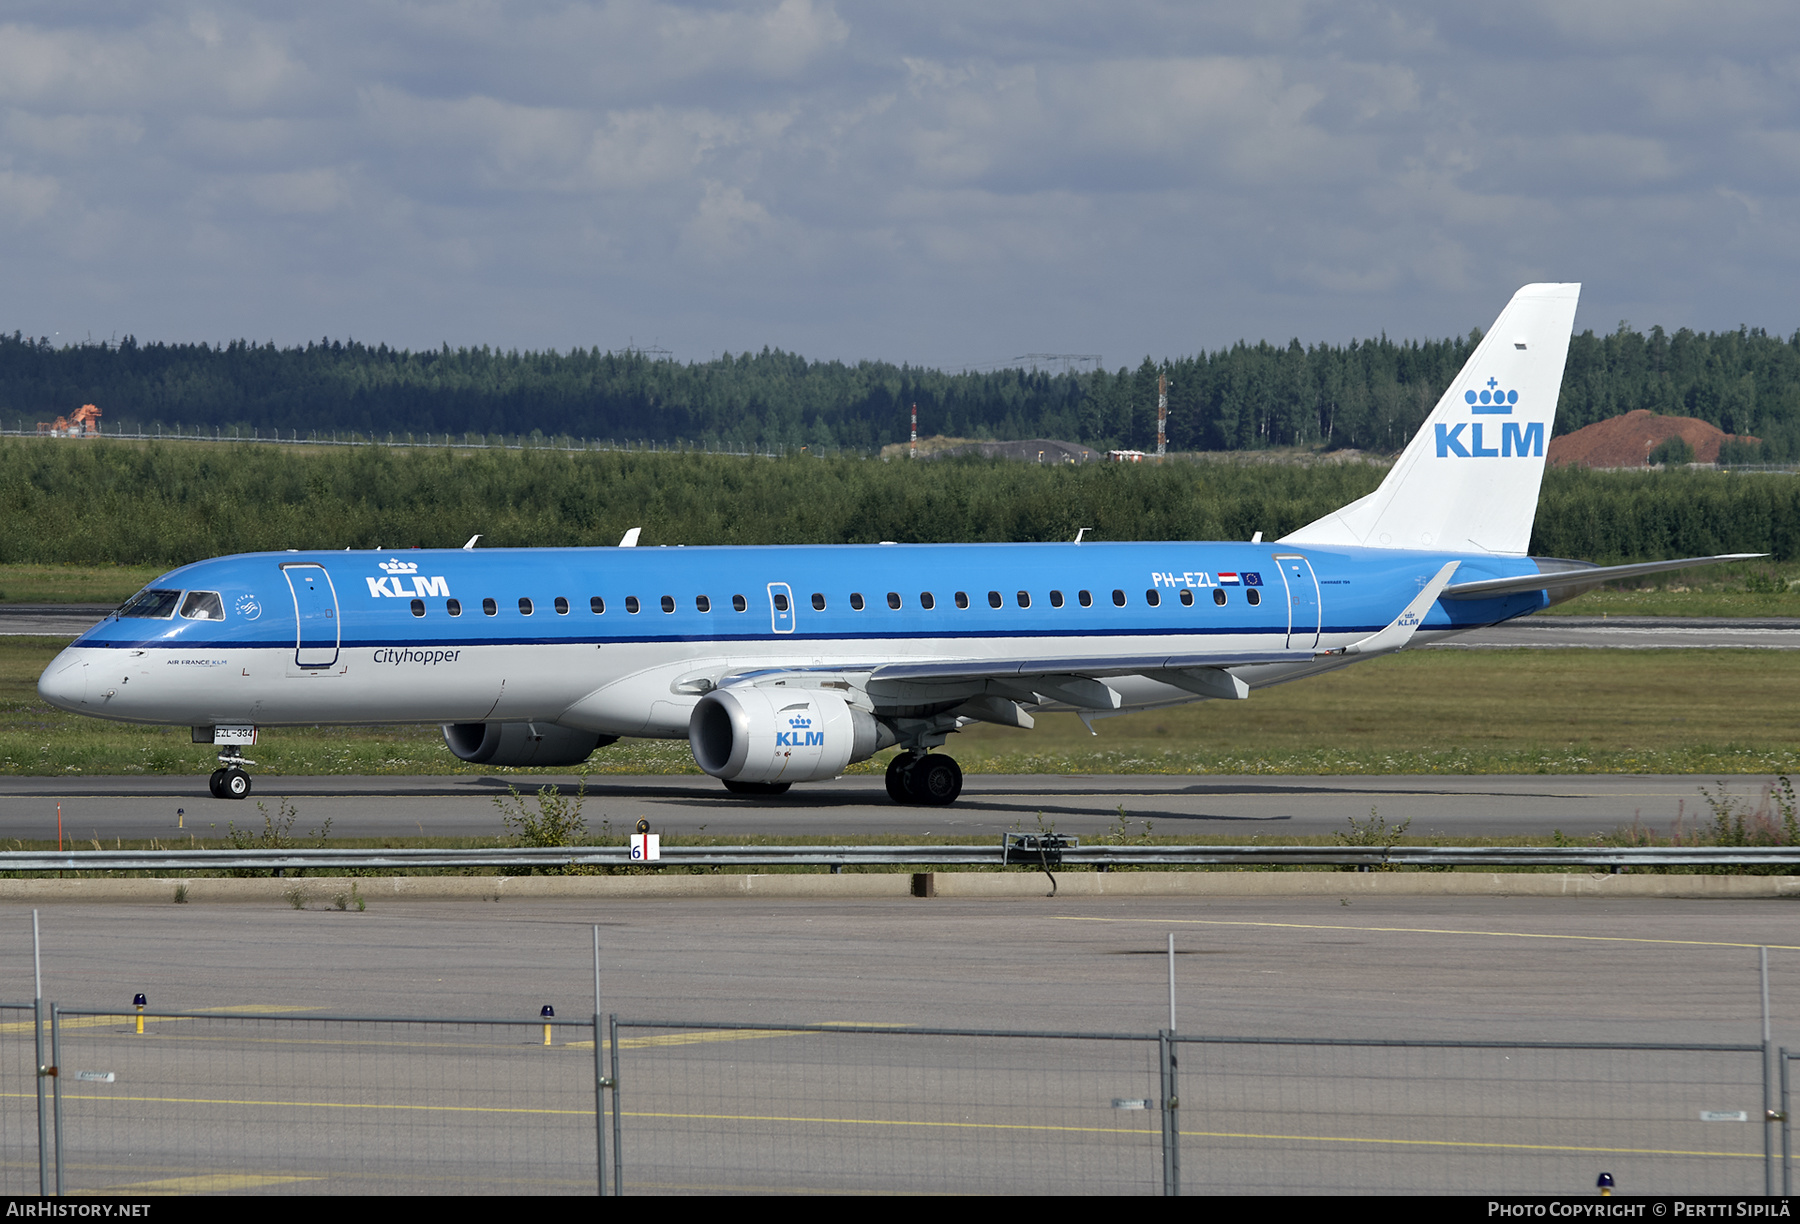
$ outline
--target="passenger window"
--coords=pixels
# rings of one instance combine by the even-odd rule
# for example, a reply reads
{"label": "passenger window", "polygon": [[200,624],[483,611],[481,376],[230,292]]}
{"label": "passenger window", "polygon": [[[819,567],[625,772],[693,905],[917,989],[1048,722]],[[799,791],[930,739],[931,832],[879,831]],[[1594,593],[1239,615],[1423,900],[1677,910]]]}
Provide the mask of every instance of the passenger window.
{"label": "passenger window", "polygon": [[956,591],[954,598],[955,606],[960,609],[965,609],[969,607],[969,598],[966,592]]}
{"label": "passenger window", "polygon": [[901,598],[899,594],[894,592],[887,593],[887,604],[890,609],[897,610],[901,608],[902,604]]}
{"label": "passenger window", "polygon": [[413,616],[423,618],[426,614],[426,608],[423,600],[415,598],[411,600],[410,607]]}
{"label": "passenger window", "polygon": [[745,597],[741,594],[734,594],[732,598],[732,604],[734,611],[741,613],[746,611],[747,607],[747,602]]}
{"label": "passenger window", "polygon": [[776,612],[787,612],[789,609],[789,599],[786,593],[778,592],[773,595],[773,601]]}
{"label": "passenger window", "polygon": [[1078,592],[1078,601],[1081,607],[1091,607],[1093,602],[1091,592],[1085,589]]}
{"label": "passenger window", "polygon": [[812,608],[817,611],[822,611],[826,609],[826,600],[824,594],[814,592],[811,597]]}
{"label": "passenger window", "polygon": [[569,601],[563,597],[556,597],[554,601],[554,606],[555,610],[558,615],[568,615],[570,608]]}
{"label": "passenger window", "polygon": [[1260,591],[1255,588],[1251,588],[1246,591],[1246,598],[1248,603],[1253,606],[1260,605]]}
{"label": "passenger window", "polygon": [[636,596],[628,596],[625,601],[626,611],[630,614],[635,615],[639,613],[641,606],[640,602]]}
{"label": "passenger window", "polygon": [[1156,607],[1160,605],[1160,593],[1155,589],[1146,589],[1146,601],[1149,606]]}
{"label": "passenger window", "polygon": [[997,609],[1003,606],[1003,599],[998,591],[990,591],[988,594],[988,602],[991,608]]}
{"label": "passenger window", "polygon": [[1016,593],[1016,597],[1018,606],[1023,609],[1028,609],[1031,605],[1031,599],[1028,592],[1021,590]]}
{"label": "passenger window", "polygon": [[1184,588],[1180,591],[1179,596],[1182,605],[1191,607],[1194,603],[1194,595],[1191,589]]}
{"label": "passenger window", "polygon": [[119,609],[117,615],[122,618],[144,618],[169,619],[174,613],[182,592],[176,590],[144,590],[127,602]]}
{"label": "passenger window", "polygon": [[446,600],[446,610],[448,614],[453,617],[459,617],[462,612],[462,607],[459,600],[453,598]]}
{"label": "passenger window", "polygon": [[853,592],[850,597],[850,605],[853,610],[862,611],[865,606],[864,598],[861,593]]}
{"label": "passenger window", "polygon": [[1122,607],[1126,606],[1127,600],[1125,593],[1121,590],[1115,589],[1112,594],[1113,603],[1116,606]]}
{"label": "passenger window", "polygon": [[221,621],[225,618],[220,597],[216,592],[194,591],[188,593],[181,605],[179,615],[187,619]]}
{"label": "passenger window", "polygon": [[485,615],[492,616],[497,615],[497,602],[491,598],[484,598],[482,602],[483,611]]}
{"label": "passenger window", "polygon": [[590,597],[590,610],[595,615],[602,615],[605,611],[605,603],[603,598],[598,596]]}
{"label": "passenger window", "polygon": [[710,600],[708,596],[704,595],[700,595],[696,597],[696,610],[702,613],[710,613]]}
{"label": "passenger window", "polygon": [[1050,604],[1054,608],[1062,608],[1064,605],[1064,598],[1063,593],[1059,590],[1052,590],[1049,595]]}
{"label": "passenger window", "polygon": [[1227,595],[1223,588],[1215,588],[1213,592],[1213,600],[1217,606],[1225,606],[1227,602]]}
{"label": "passenger window", "polygon": [[674,612],[676,607],[676,603],[673,596],[665,595],[660,598],[660,604],[662,611],[666,614],[670,614]]}
{"label": "passenger window", "polygon": [[530,616],[533,612],[533,605],[531,599],[522,596],[518,601],[518,606],[520,614],[524,616]]}
{"label": "passenger window", "polygon": [[932,610],[935,606],[935,599],[931,591],[920,592],[920,606],[926,610]]}

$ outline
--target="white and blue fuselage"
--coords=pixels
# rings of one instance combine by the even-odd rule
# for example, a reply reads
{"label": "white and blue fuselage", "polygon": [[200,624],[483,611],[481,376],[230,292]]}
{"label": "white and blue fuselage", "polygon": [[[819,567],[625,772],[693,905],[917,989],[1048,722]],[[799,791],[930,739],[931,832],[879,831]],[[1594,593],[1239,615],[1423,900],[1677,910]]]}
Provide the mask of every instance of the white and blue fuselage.
{"label": "white and blue fuselage", "polygon": [[[106,618],[74,642],[46,671],[39,689],[55,706],[111,719],[196,726],[539,721],[607,736],[687,737],[695,700],[734,675],[776,669],[861,675],[903,663],[1256,655],[1233,670],[1253,688],[1337,665],[1323,655],[1379,632],[1446,562],[1458,560],[1457,581],[1538,574],[1531,559],[1369,549],[1292,549],[1274,544],[1084,542],[1080,544],[442,550],[252,554],[199,562],[170,572],[146,590],[169,594]],[[1544,607],[1544,591],[1435,604],[1416,631],[1424,639],[1494,623]],[[1125,710],[1189,701],[1197,694],[1138,672],[1106,678]]]}

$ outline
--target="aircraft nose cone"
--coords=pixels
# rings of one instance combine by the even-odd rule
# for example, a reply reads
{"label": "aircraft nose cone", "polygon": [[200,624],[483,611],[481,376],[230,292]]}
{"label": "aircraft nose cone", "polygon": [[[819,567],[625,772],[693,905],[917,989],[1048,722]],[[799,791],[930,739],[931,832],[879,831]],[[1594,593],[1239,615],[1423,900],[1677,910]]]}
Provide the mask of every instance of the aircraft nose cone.
{"label": "aircraft nose cone", "polygon": [[38,682],[38,691],[41,697],[53,707],[78,713],[86,706],[89,664],[60,655],[45,671]]}

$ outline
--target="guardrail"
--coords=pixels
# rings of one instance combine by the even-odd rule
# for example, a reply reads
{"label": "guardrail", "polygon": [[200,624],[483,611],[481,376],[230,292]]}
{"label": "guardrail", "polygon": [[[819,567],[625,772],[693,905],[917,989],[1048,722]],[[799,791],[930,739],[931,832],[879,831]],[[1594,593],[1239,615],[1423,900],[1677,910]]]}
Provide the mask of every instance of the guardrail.
{"label": "guardrail", "polygon": [[0,872],[40,872],[406,869],[482,867],[807,867],[843,868],[860,866],[1081,868],[1233,866],[1384,867],[1558,867],[1573,869],[1782,866],[1800,874],[1800,846],[1736,847],[1329,846],[1077,845],[1074,839],[1010,839],[1001,845],[839,846],[662,846],[659,860],[636,860],[625,846],[442,849],[172,850],[22,851],[0,852]]}

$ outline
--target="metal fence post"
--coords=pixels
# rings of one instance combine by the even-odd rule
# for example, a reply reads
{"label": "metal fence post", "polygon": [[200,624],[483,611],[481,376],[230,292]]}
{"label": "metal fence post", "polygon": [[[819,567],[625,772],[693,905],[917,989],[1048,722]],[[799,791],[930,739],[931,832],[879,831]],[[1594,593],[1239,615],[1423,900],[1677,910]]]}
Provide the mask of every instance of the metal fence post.
{"label": "metal fence post", "polygon": [[1180,1196],[1180,1152],[1179,1147],[1177,1059],[1171,1031],[1162,1029],[1159,1033],[1159,1050],[1161,1069],[1162,1107],[1163,1189],[1164,1196]]}
{"label": "metal fence post", "polygon": [[621,1109],[619,1087],[620,1063],[619,1027],[616,1014],[610,1014],[609,1019],[609,1041],[611,1052],[612,1079],[613,1143],[613,1194],[622,1197],[623,1189],[622,1139],[621,1128]]}
{"label": "metal fence post", "polygon": [[602,1050],[603,1042],[600,1013],[595,1012],[592,1023],[594,1044],[595,1112],[598,1195],[604,1197],[607,1192],[606,1159],[605,1091],[609,1082],[605,1076]]}
{"label": "metal fence post", "polygon": [[1782,1193],[1785,1197],[1791,1194],[1791,1126],[1789,1114],[1790,1105],[1789,1052],[1784,1046],[1779,1052],[1779,1089],[1782,1165]]}
{"label": "metal fence post", "polygon": [[37,1093],[37,1129],[40,1197],[50,1196],[49,1150],[46,1117],[45,1078],[51,1068],[45,1059],[44,1040],[44,1004],[42,998],[37,997],[33,1006]]}
{"label": "metal fence post", "polygon": [[1768,948],[1764,946],[1759,949],[1762,1017],[1762,1063],[1761,1067],[1765,1186],[1764,1194],[1771,1197],[1775,1194],[1774,1141],[1772,1127],[1777,1118],[1772,1097],[1773,1081],[1771,1021],[1769,999]]}
{"label": "metal fence post", "polygon": [[60,1086],[62,1078],[61,1065],[59,1009],[55,1003],[50,1004],[52,1078],[55,1160],[55,1193],[60,1197],[66,1195],[63,1131],[63,1108]]}

